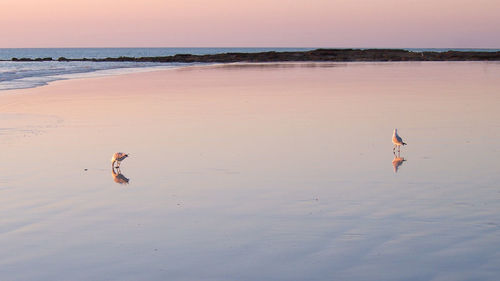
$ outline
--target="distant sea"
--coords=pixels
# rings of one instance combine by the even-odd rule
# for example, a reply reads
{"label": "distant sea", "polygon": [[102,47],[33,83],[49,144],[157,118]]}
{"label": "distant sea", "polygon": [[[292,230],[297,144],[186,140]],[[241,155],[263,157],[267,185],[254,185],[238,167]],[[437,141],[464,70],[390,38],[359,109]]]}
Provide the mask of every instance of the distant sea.
{"label": "distant sea", "polygon": [[[112,75],[133,72],[137,72],[177,67],[185,65],[181,63],[107,62],[63,62],[53,61],[31,62],[12,62],[11,58],[45,58],[50,57],[55,60],[60,57],[71,58],[100,58],[125,56],[130,57],[144,57],[167,56],[178,54],[193,54],[198,55],[234,52],[248,52],[285,51],[305,51],[317,48],[0,48],[0,91],[5,90],[29,88],[45,85],[50,82],[59,80],[97,76]],[[411,48],[406,50],[419,52],[424,51],[434,51],[441,52],[450,50],[469,51],[500,51],[500,49],[450,49],[444,48],[440,49],[430,48],[423,49]]]}

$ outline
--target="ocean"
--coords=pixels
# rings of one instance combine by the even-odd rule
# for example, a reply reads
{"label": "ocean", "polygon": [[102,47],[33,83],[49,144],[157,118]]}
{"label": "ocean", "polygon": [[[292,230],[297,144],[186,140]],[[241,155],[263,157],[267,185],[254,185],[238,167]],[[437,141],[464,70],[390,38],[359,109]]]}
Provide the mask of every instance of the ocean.
{"label": "ocean", "polygon": [[2,48],[0,52],[0,91],[5,90],[31,88],[45,85],[53,81],[78,78],[112,75],[134,72],[149,71],[155,69],[163,69],[183,66],[185,64],[177,63],[123,62],[63,62],[53,61],[31,62],[12,62],[11,58],[45,58],[49,57],[56,59],[60,57],[71,58],[100,58],[125,56],[134,57],[161,56],[169,56],[177,54],[196,54],[200,55],[233,52],[291,51],[310,50],[306,48]]}
{"label": "ocean", "polygon": [[[50,57],[55,60],[60,57],[71,58],[100,58],[125,56],[132,57],[167,56],[178,54],[194,54],[199,55],[235,52],[293,51],[302,51],[311,50],[316,48],[0,48],[0,91],[5,90],[31,88],[45,85],[51,81],[97,76],[114,75],[119,74],[177,67],[185,65],[181,63],[122,62],[65,62],[51,61],[29,62],[13,62],[11,58],[45,58]],[[423,49],[409,48],[410,51],[446,51],[450,50],[473,51],[499,51],[500,49],[454,49],[444,48],[440,49],[432,48]]]}

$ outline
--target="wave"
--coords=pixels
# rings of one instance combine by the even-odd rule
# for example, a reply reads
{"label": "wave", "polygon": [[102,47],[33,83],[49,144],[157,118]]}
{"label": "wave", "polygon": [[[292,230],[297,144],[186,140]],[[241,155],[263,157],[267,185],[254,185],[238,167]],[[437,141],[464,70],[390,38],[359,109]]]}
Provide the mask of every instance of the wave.
{"label": "wave", "polygon": [[7,90],[31,88],[46,85],[51,82],[59,80],[114,75],[135,72],[139,72],[178,67],[186,65],[181,63],[148,63],[126,62],[58,62],[54,61],[40,62],[22,62],[0,61],[0,90]]}

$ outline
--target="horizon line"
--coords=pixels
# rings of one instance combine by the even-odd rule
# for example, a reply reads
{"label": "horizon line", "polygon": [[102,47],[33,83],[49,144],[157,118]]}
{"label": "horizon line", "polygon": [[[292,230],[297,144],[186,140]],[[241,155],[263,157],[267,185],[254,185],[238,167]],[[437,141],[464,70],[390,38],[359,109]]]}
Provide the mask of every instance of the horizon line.
{"label": "horizon line", "polygon": [[74,46],[69,47],[0,47],[0,49],[101,49],[112,48],[116,49],[139,48],[149,48],[153,49],[170,48],[189,49],[187,48],[196,49],[232,49],[230,48],[239,49],[245,48],[252,49],[320,49],[500,49],[500,45],[499,47],[390,47],[372,46],[356,47],[348,46],[350,47],[342,46],[299,46],[200,46],[132,46],[94,46],[90,47]]}

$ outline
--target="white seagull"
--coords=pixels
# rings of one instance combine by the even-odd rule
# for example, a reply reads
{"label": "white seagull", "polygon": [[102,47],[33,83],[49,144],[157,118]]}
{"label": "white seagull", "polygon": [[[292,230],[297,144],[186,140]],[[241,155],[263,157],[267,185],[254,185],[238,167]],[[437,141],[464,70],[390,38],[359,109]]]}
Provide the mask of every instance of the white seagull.
{"label": "white seagull", "polygon": [[397,129],[394,129],[392,139],[393,145],[394,143],[393,152],[395,152],[396,147],[398,147],[398,151],[400,151],[400,146],[403,145],[403,146],[406,145],[406,144],[398,134],[397,131]]}
{"label": "white seagull", "polygon": [[115,167],[115,163],[117,163],[116,167],[120,167],[121,161],[128,157],[128,154],[120,152],[118,152],[114,154],[111,159],[112,167],[113,168]]}

